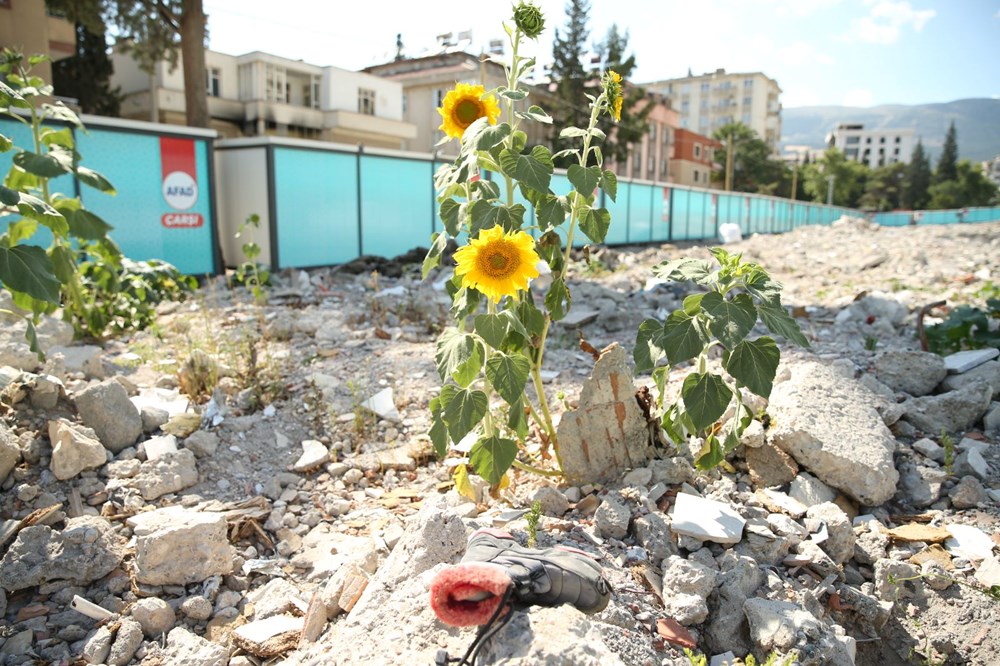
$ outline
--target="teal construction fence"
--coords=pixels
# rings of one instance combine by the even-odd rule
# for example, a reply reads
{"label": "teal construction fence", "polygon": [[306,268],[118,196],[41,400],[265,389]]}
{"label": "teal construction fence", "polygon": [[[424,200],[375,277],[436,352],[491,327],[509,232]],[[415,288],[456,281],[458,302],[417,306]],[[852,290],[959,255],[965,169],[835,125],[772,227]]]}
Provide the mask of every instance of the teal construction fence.
{"label": "teal construction fence", "polygon": [[[76,132],[83,164],[106,174],[119,190],[115,198],[82,186],[66,175],[52,183],[55,190],[82,197],[86,206],[114,225],[112,236],[131,259],[164,259],[191,275],[211,274],[243,261],[236,232],[251,213],[262,217],[257,239],[264,249],[263,257],[275,268],[300,268],[342,264],[364,255],[392,257],[429,244],[431,232],[441,230],[432,175],[443,162],[439,156],[273,137],[217,140],[213,131],[85,116],[88,132]],[[607,245],[697,241],[717,238],[718,227],[726,222],[738,225],[744,235],[783,233],[805,225],[828,225],[843,215],[863,215],[857,210],[752,194],[725,192],[622,178],[615,202],[601,192],[601,202],[613,215]],[[869,217],[882,225],[974,223],[1000,219],[1000,208],[973,208],[962,211],[883,212]],[[179,201],[168,196],[170,173],[185,173],[196,186],[195,196]],[[0,132],[14,139],[17,146],[31,145],[25,126],[0,117]],[[554,193],[568,193],[572,188],[564,173],[557,172],[550,183]],[[0,169],[6,174],[12,153],[0,154]],[[51,240],[40,233],[34,242],[45,245]],[[517,199],[533,214],[530,204],[518,195]],[[575,245],[588,242],[578,233]]]}

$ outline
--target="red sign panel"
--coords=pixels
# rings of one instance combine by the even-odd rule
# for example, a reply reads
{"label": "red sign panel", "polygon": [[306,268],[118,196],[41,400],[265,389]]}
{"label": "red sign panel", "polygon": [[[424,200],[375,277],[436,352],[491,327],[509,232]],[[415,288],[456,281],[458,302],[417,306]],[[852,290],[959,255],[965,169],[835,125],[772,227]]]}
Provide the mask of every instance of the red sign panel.
{"label": "red sign panel", "polygon": [[193,228],[200,227],[204,224],[203,216],[198,213],[168,213],[161,216],[161,225],[167,228]]}

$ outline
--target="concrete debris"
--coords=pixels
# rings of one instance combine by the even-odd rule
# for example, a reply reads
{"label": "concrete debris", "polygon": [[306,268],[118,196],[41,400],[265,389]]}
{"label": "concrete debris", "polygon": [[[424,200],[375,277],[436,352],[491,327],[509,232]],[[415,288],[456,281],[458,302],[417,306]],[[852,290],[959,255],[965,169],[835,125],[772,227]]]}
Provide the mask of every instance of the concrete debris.
{"label": "concrete debris", "polygon": [[143,430],[141,416],[135,406],[131,403],[124,387],[117,381],[110,379],[90,386],[76,394],[74,400],[83,423],[94,431],[103,445],[111,452],[118,453],[136,442]]}
{"label": "concrete debris", "polygon": [[170,507],[133,516],[127,521],[134,531],[136,539],[136,579],[150,585],[181,585],[200,582],[214,575],[229,574],[233,567],[233,554],[226,535],[226,521],[222,514],[191,511],[178,507]]}
{"label": "concrete debris", "polygon": [[379,391],[361,403],[362,407],[370,411],[379,417],[388,421],[396,423],[400,423],[400,415],[393,398],[393,392],[391,388],[386,388]]}
{"label": "concrete debris", "polygon": [[0,586],[11,592],[51,582],[60,581],[83,586],[105,576],[115,569],[123,559],[124,549],[111,524],[104,518],[93,516],[82,516],[66,520],[66,528],[58,532],[43,524],[23,528],[0,562]]}
{"label": "concrete debris", "polygon": [[48,434],[52,446],[51,471],[56,478],[62,480],[74,478],[84,470],[97,468],[107,463],[107,451],[98,439],[93,430],[75,425],[64,419],[49,421]]}
{"label": "concrete debris", "polygon": [[272,657],[297,647],[304,625],[304,618],[287,615],[278,615],[261,620],[256,620],[235,629],[231,635],[235,645],[255,656],[265,658]]}
{"label": "concrete debris", "polygon": [[330,460],[330,453],[326,446],[320,441],[308,439],[301,442],[303,452],[292,466],[293,471],[300,472],[304,472],[313,471]]}
{"label": "concrete debris", "polygon": [[959,351],[944,357],[944,360],[947,371],[951,374],[958,374],[965,373],[987,362],[1000,356],[1000,349],[988,347],[983,349]]}
{"label": "concrete debris", "polygon": [[933,391],[948,373],[945,362],[940,355],[927,352],[890,350],[882,353],[876,358],[874,366],[876,377],[893,391],[906,393],[914,397],[927,395]]}
{"label": "concrete debris", "polygon": [[945,541],[944,545],[947,550],[956,555],[975,561],[982,560],[992,556],[993,550],[997,544],[985,533],[977,527],[959,524],[947,524],[946,528],[951,533],[951,537]]}
{"label": "concrete debris", "polygon": [[735,544],[741,540],[744,526],[747,521],[728,505],[718,501],[696,497],[685,493],[679,493],[671,513],[671,530],[676,534],[688,536],[701,541],[710,541],[722,544]]}

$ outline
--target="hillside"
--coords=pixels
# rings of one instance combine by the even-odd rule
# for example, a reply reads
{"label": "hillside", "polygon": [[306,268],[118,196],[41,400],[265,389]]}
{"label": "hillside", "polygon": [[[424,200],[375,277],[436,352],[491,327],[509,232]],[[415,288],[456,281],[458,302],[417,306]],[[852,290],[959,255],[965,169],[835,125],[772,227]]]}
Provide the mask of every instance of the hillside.
{"label": "hillside", "polygon": [[913,127],[933,159],[939,154],[950,121],[955,121],[961,158],[979,161],[1000,155],[1000,99],[977,98],[941,103],[914,105],[885,105],[867,108],[840,106],[815,106],[782,109],[782,145],[807,145],[818,148],[825,145],[825,137],[839,122],[859,122],[870,128]]}

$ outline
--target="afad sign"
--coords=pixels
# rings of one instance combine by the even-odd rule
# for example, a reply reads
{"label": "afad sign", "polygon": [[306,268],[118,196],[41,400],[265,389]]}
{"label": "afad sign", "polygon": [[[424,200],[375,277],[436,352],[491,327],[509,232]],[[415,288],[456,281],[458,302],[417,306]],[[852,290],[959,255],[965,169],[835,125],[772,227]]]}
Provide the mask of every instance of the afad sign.
{"label": "afad sign", "polygon": [[191,139],[160,137],[160,144],[162,181],[162,194],[167,205],[174,210],[161,215],[161,224],[168,228],[191,228],[200,227],[205,223],[201,213],[188,212],[197,202],[199,193],[196,175],[195,141]]}

